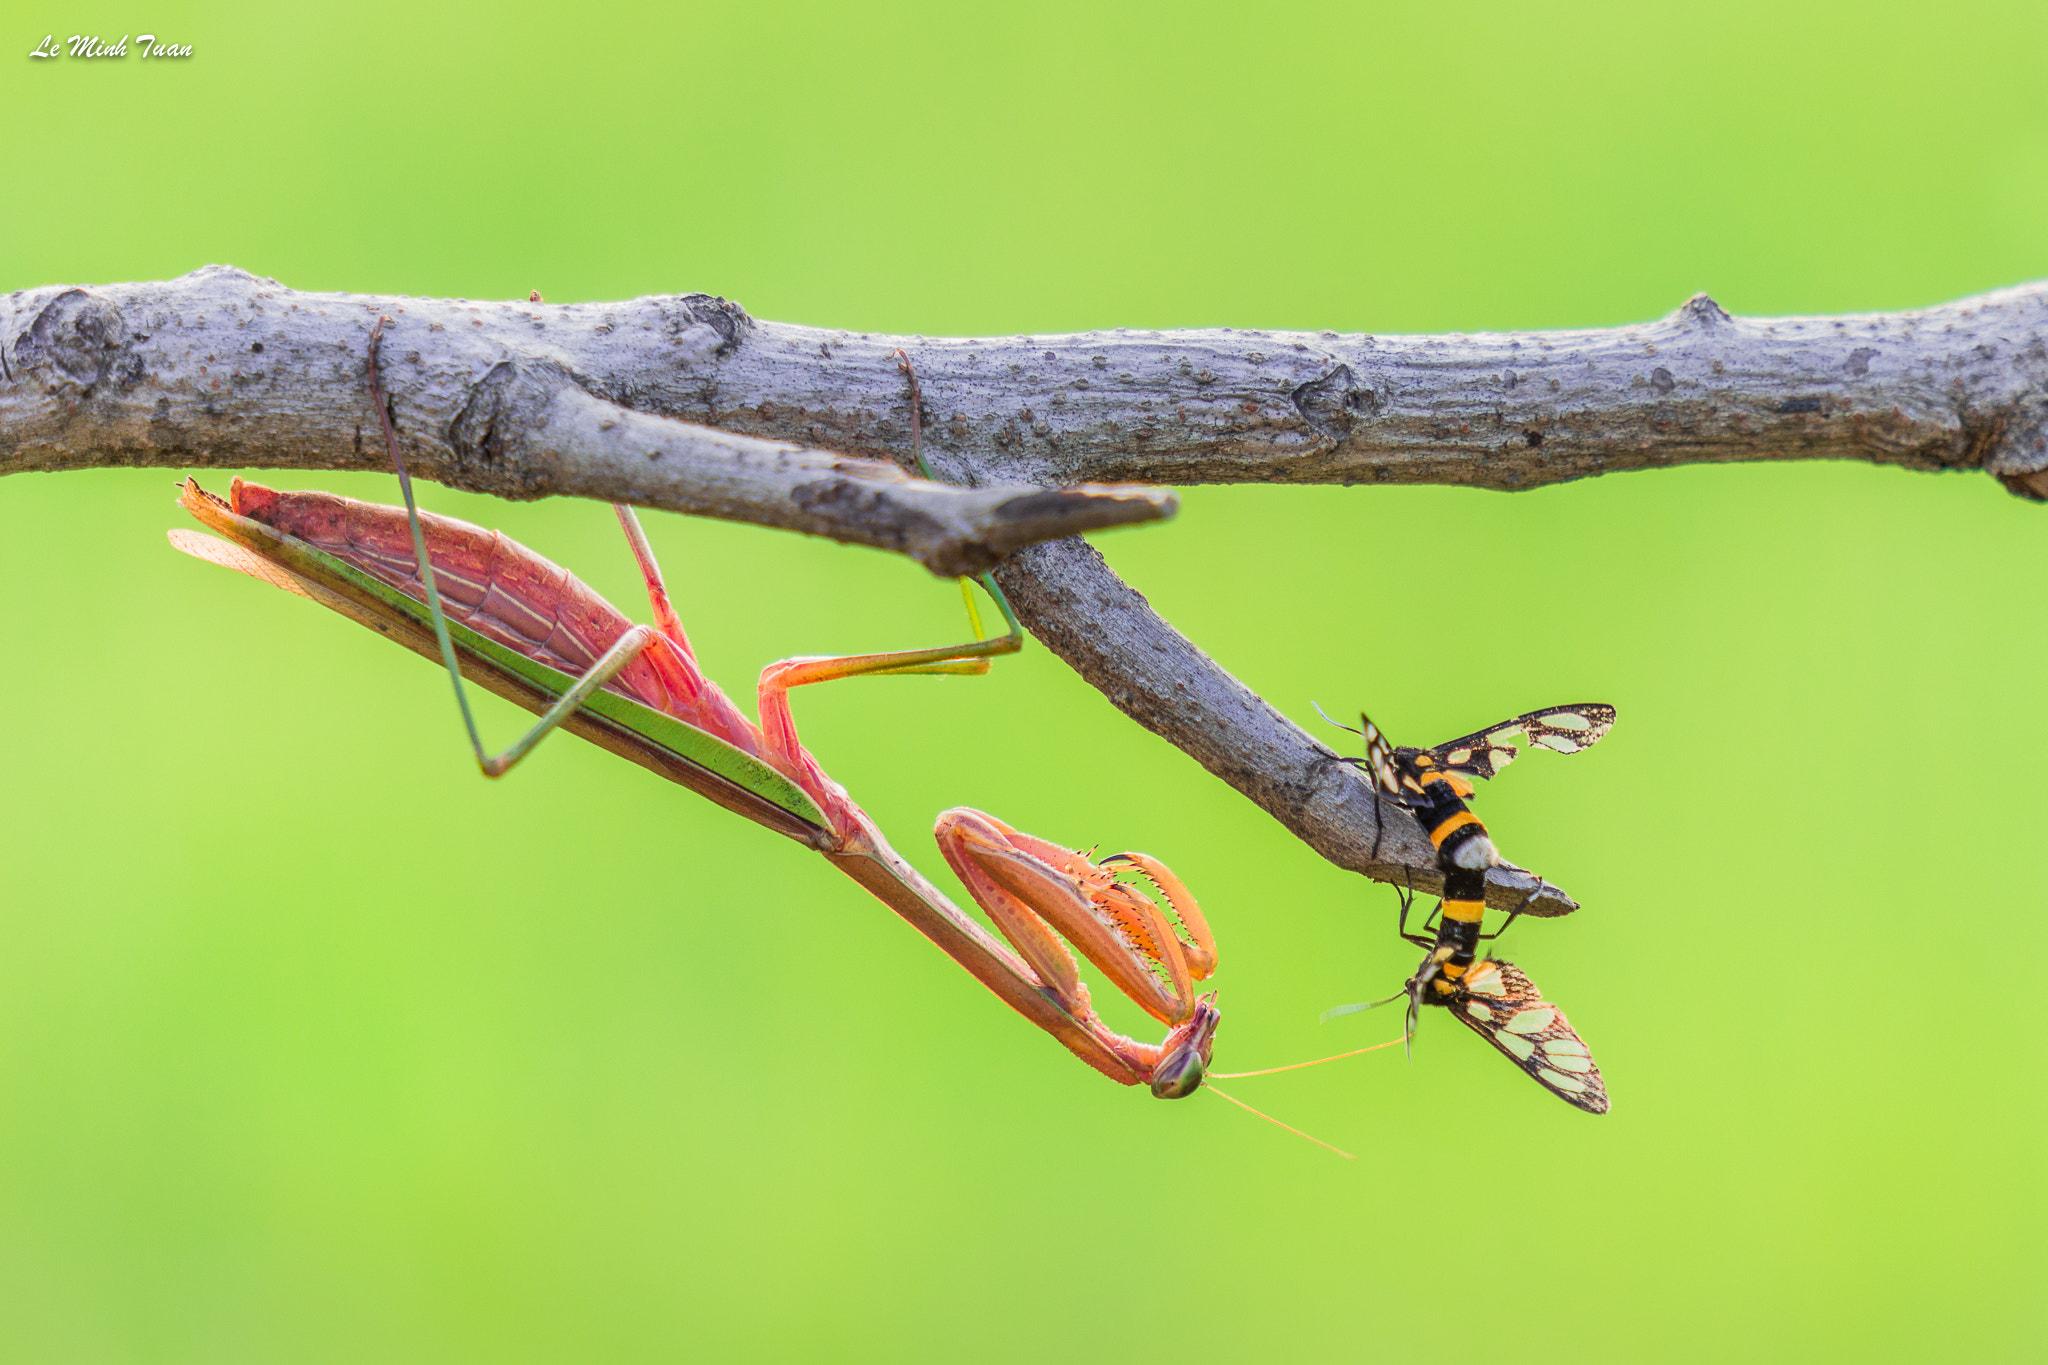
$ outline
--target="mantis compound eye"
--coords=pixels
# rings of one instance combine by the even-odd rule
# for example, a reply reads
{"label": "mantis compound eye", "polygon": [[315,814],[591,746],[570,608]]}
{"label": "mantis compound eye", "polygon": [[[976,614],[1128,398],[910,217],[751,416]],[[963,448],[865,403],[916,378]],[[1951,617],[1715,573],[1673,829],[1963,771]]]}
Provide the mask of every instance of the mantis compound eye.
{"label": "mantis compound eye", "polygon": [[1158,1099],[1178,1099],[1193,1095],[1204,1079],[1205,1065],[1198,1053],[1192,1049],[1184,1049],[1163,1058],[1151,1081],[1151,1092]]}
{"label": "mantis compound eye", "polygon": [[1199,999],[1193,1018],[1170,1033],[1159,1061],[1154,1067],[1150,1085],[1153,1096],[1163,1099],[1180,1099],[1194,1094],[1202,1085],[1213,1044],[1213,1037],[1220,1020],[1220,1012],[1215,1005],[1213,993]]}

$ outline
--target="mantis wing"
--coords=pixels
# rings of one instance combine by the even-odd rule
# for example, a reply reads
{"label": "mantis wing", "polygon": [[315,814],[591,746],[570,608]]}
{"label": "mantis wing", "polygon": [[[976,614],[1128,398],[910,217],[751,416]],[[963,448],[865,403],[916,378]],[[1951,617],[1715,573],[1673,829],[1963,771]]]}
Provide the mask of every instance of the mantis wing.
{"label": "mantis wing", "polygon": [[[808,847],[828,849],[834,842],[823,813],[801,788],[766,763],[711,735],[617,693],[599,689],[563,727]],[[427,606],[314,547],[232,511],[189,479],[179,503],[227,541],[179,529],[167,533],[174,548],[316,601],[438,663],[440,655]],[[449,623],[464,677],[537,714],[570,689],[576,680],[454,622]]]}

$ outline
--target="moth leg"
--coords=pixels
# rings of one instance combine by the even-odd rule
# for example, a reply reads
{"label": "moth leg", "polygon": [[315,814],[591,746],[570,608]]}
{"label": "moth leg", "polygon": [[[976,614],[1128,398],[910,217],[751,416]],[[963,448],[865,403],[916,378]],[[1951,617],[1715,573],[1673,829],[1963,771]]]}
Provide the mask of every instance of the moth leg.
{"label": "moth leg", "polygon": [[1406,928],[1406,921],[1414,900],[1411,872],[1409,876],[1410,884],[1398,893],[1401,900],[1400,916],[1397,930],[1398,936],[1415,945],[1428,947],[1434,944],[1434,933],[1410,933]]}
{"label": "moth leg", "polygon": [[1508,912],[1507,919],[1491,934],[1480,935],[1481,940],[1489,940],[1496,939],[1506,932],[1540,892],[1545,884],[1542,878],[1537,877],[1537,886],[1528,892],[1519,903]]}
{"label": "moth leg", "polygon": [[[1408,803],[1400,797],[1386,793],[1374,782],[1372,788],[1375,798],[1373,809],[1375,820],[1375,839],[1368,856],[1370,861],[1377,862],[1384,838],[1384,817],[1381,806],[1383,802],[1389,802],[1408,810]],[[1370,765],[1370,758],[1338,756],[1336,762],[1367,770]]]}

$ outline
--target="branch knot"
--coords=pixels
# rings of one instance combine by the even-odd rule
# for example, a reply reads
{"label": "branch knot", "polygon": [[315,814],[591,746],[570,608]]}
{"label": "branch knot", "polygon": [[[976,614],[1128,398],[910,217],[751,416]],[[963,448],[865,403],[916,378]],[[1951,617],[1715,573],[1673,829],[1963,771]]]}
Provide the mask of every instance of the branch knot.
{"label": "branch knot", "polygon": [[55,371],[53,388],[75,387],[81,397],[107,376],[115,356],[122,346],[123,327],[120,309],[110,301],[81,287],[64,291],[42,309],[15,341],[14,355],[24,373]]}
{"label": "branch knot", "polygon": [[1731,315],[1706,293],[1702,292],[1694,295],[1679,309],[1677,315],[1681,323],[1701,328],[1712,328],[1732,321]]}
{"label": "branch knot", "polygon": [[1369,389],[1359,384],[1355,373],[1349,365],[1340,363],[1331,371],[1294,389],[1290,397],[1302,417],[1320,436],[1339,441],[1351,432],[1355,426],[1376,416],[1381,409],[1381,400]]}

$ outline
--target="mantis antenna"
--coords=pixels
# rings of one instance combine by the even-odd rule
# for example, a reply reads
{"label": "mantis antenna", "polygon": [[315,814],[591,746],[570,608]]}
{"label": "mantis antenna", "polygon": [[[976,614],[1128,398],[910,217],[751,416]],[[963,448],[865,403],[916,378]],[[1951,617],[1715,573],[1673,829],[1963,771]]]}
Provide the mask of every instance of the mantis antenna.
{"label": "mantis antenna", "polygon": [[[1338,1147],[1270,1116],[1222,1090],[1211,1082],[1204,1088],[1253,1115],[1308,1141],[1324,1148],[1347,1160],[1357,1160],[1355,1155]],[[1242,1074],[1260,1074],[1256,1073],[1237,1073]]]}
{"label": "mantis antenna", "polygon": [[1388,1048],[1404,1042],[1406,1038],[1397,1038],[1387,1042],[1308,1061],[1268,1068],[1230,1073],[1212,1071],[1208,1073],[1211,1077],[1220,1077],[1234,1079],[1272,1074],[1310,1067]]}

